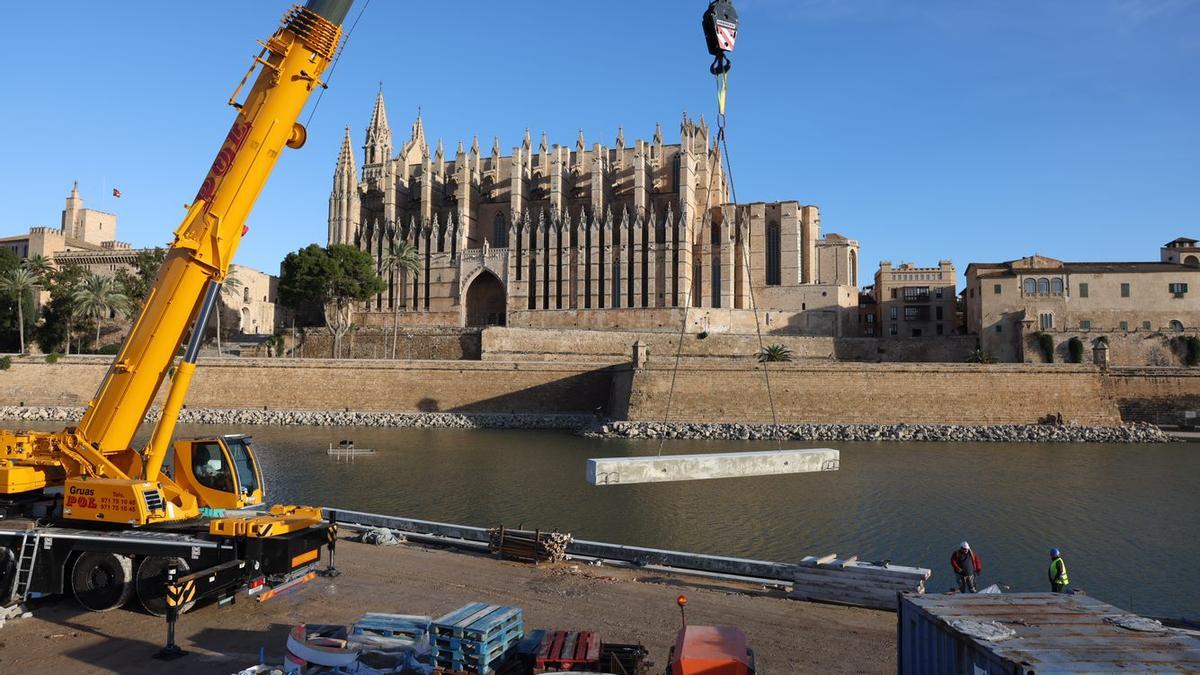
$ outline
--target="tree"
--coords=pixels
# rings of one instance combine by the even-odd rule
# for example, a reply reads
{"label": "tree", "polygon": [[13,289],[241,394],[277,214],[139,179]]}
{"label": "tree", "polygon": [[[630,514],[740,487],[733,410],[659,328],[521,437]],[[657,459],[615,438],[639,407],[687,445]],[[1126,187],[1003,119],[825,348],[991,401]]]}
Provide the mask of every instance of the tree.
{"label": "tree", "polygon": [[64,265],[46,275],[44,288],[49,291],[50,301],[42,306],[42,320],[37,329],[36,338],[43,351],[48,353],[58,351],[60,345],[65,344],[64,352],[70,354],[71,339],[76,330],[81,328],[76,310],[75,293],[81,286],[88,273],[83,266],[74,263]]}
{"label": "tree", "polygon": [[138,251],[134,262],[132,271],[127,269],[120,269],[115,276],[117,290],[128,298],[132,306],[141,307],[149,296],[155,280],[166,256],[166,250],[160,247]]}
{"label": "tree", "polygon": [[785,346],[780,344],[776,344],[763,347],[758,356],[758,362],[788,362],[792,361],[793,355],[791,350]]}
{"label": "tree", "polygon": [[55,270],[52,260],[41,254],[35,254],[22,261],[21,266],[39,279],[44,279]]}
{"label": "tree", "polygon": [[[229,272],[226,277],[220,288],[220,296],[236,297],[239,291],[244,285],[237,277],[235,272]],[[218,355],[222,355],[221,336],[221,312],[220,299],[219,297],[214,313],[216,316],[216,344]]]}
{"label": "tree", "polygon": [[400,241],[390,244],[380,264],[381,273],[385,271],[396,277],[400,277],[395,285],[397,295],[393,299],[393,341],[391,358],[395,359],[397,355],[398,333],[399,300],[400,290],[406,284],[409,272],[415,273],[420,267],[420,260],[418,251],[414,245],[404,241]]}
{"label": "tree", "polygon": [[333,354],[335,358],[340,354],[342,338],[350,328],[353,303],[364,301],[384,290],[385,285],[377,273],[369,253],[347,245],[334,244],[324,248],[314,244],[287,255],[282,264],[279,288],[280,303],[296,311],[310,304],[323,307],[326,326],[333,338]]}
{"label": "tree", "polygon": [[82,285],[75,291],[75,298],[79,315],[95,319],[96,339],[93,350],[99,350],[102,321],[116,312],[127,312],[130,308],[130,302],[128,297],[117,290],[116,284],[113,278],[100,276],[90,272],[84,279]]}
{"label": "tree", "polygon": [[40,288],[40,282],[37,276],[28,269],[20,266],[9,270],[0,277],[0,291],[11,295],[16,299],[20,353],[24,355],[26,351],[25,344],[25,319],[24,308],[27,296],[31,295],[33,291]]}

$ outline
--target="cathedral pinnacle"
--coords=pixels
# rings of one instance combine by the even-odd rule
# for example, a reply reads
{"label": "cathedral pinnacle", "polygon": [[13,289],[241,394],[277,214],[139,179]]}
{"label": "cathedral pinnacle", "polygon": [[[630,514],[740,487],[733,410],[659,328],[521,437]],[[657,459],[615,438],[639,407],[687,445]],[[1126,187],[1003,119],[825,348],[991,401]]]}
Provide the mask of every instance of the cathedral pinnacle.
{"label": "cathedral pinnacle", "polygon": [[586,147],[584,132],[580,127],[577,142],[577,148],[576,148],[578,152],[583,152]]}
{"label": "cathedral pinnacle", "polygon": [[337,175],[353,175],[355,172],[354,157],[350,128],[348,125],[345,130],[337,162]]}
{"label": "cathedral pinnacle", "polygon": [[653,138],[653,142],[657,145],[662,145],[663,141],[661,122],[656,123],[656,128],[655,133]]}

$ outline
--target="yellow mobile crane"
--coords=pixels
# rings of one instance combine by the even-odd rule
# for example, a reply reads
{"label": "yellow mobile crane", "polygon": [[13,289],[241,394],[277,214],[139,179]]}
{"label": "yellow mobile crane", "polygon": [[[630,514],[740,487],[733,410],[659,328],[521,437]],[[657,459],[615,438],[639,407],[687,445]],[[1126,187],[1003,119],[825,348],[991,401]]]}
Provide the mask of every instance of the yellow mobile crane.
{"label": "yellow mobile crane", "polygon": [[[263,596],[312,577],[322,548],[334,542],[334,528],[322,520],[320,508],[277,506],[267,511],[245,510],[263,503],[263,479],[247,436],[171,440],[194,369],[204,330],[230,263],[246,231],[244,223],[284,147],[301,148],[307,137],[298,117],[334,57],[342,36],[341,25],[353,0],[310,0],[286,12],[281,27],[267,40],[229,101],[238,114],[176,234],[147,300],[79,425],[57,433],[0,431],[0,604],[71,590],[85,608],[102,611],[123,605],[135,591],[148,611],[163,613],[165,570],[211,570],[190,601],[214,594],[225,600],[242,587]],[[171,378],[163,413],[146,448],[133,448],[133,439],[161,385]],[[257,68],[259,73],[242,103],[236,99]],[[163,471],[164,462],[173,451],[173,477]],[[177,364],[175,358],[189,333],[186,349]]]}

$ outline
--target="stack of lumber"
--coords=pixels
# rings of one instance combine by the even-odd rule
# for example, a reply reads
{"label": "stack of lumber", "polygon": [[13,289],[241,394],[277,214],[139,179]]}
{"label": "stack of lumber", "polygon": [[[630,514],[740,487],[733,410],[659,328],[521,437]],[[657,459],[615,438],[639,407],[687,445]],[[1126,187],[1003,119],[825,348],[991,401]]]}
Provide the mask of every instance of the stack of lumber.
{"label": "stack of lumber", "polygon": [[803,559],[795,568],[791,598],[841,604],[896,611],[898,605],[898,593],[903,592],[924,594],[926,581],[932,573],[928,569],[889,564],[858,561],[856,556],[840,560],[834,553],[820,558],[810,556]]}
{"label": "stack of lumber", "polygon": [[431,627],[432,653],[435,665],[445,671],[471,673],[481,675],[492,675],[508,663],[516,653],[518,644],[524,636],[523,612],[520,608],[499,606],[477,602],[469,604],[434,621]]}
{"label": "stack of lumber", "polygon": [[566,559],[568,546],[572,540],[571,535],[566,533],[519,530],[508,529],[501,527],[489,530],[489,550],[503,557],[534,563],[545,562],[560,562]]}

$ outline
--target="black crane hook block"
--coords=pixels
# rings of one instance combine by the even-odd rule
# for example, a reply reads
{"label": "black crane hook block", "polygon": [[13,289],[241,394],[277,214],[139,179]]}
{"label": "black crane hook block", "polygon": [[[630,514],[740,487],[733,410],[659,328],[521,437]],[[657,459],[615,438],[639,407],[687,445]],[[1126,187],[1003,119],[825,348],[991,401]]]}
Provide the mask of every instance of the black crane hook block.
{"label": "black crane hook block", "polygon": [[734,50],[738,31],[738,15],[732,4],[731,0],[712,0],[704,14],[702,22],[709,52],[715,58],[709,70],[715,75],[727,73],[732,66],[726,55]]}

